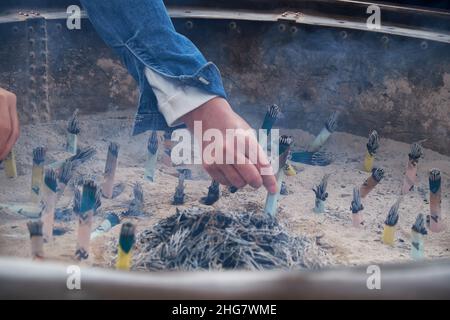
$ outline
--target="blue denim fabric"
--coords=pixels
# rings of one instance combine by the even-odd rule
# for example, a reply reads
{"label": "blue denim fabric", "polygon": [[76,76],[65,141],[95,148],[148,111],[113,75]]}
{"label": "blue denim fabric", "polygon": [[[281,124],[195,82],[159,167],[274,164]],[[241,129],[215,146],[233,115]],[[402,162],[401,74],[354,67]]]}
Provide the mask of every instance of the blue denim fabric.
{"label": "blue denim fabric", "polygon": [[104,41],[117,52],[130,73],[139,84],[140,92],[139,104],[132,135],[134,135],[150,130],[165,130],[169,128],[163,116],[158,110],[156,97],[146,79],[144,71],[146,66],[167,77],[178,80],[181,84],[198,87],[211,94],[226,98],[219,70],[213,63],[207,61],[201,53],[191,41],[182,35],[176,32],[164,5],[162,0],[81,0],[82,4],[87,12],[91,22]]}

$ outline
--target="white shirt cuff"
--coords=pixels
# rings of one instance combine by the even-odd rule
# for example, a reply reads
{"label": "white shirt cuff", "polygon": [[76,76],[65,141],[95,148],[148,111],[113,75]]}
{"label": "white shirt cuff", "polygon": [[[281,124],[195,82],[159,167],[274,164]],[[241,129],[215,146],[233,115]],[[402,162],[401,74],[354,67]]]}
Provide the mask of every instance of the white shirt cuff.
{"label": "white shirt cuff", "polygon": [[165,77],[147,67],[146,66],[145,73],[146,77],[156,96],[158,103],[158,108],[164,117],[170,127],[176,126],[180,124],[179,119],[186,114],[199,107],[208,101],[218,96],[216,95],[210,94],[203,90],[196,87],[183,85],[175,79]]}

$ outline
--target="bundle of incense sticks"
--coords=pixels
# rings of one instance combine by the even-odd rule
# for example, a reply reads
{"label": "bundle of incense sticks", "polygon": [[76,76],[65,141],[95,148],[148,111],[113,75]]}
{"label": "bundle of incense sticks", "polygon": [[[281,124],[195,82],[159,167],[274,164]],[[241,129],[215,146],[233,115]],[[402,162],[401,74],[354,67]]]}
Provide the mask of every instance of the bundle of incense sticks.
{"label": "bundle of incense sticks", "polygon": [[383,233],[383,243],[389,245],[394,245],[395,237],[395,227],[398,221],[399,217],[398,211],[402,197],[400,196],[397,200],[395,204],[391,207],[385,222]]}
{"label": "bundle of incense sticks", "polygon": [[441,174],[439,169],[432,169],[429,174],[430,199],[429,201],[430,205],[430,231],[435,232],[440,232],[444,230],[444,225],[441,214]]}
{"label": "bundle of incense sticks", "polygon": [[308,149],[308,151],[313,152],[315,152],[319,150],[325,143],[333,132],[336,130],[337,126],[337,121],[339,114],[336,110],[328,119],[324,126],[313,142],[311,144]]}
{"label": "bundle of incense sticks", "polygon": [[218,200],[220,196],[220,185],[218,181],[214,180],[212,180],[211,184],[208,188],[208,192],[207,196],[202,198],[201,201],[203,204],[207,205],[211,205],[218,201]]}
{"label": "bundle of incense sticks", "polygon": [[280,108],[275,104],[271,106],[270,106],[267,111],[264,118],[262,125],[261,124],[261,129],[266,130],[267,134],[268,135],[269,135],[280,113]]}
{"label": "bundle of incense sticks", "polygon": [[352,225],[355,227],[360,227],[363,223],[362,213],[361,212],[364,208],[364,207],[361,202],[361,199],[360,192],[359,188],[355,187],[353,190],[353,199],[351,203],[351,207],[350,208],[352,212]]}
{"label": "bundle of incense sticks", "polygon": [[43,236],[45,242],[50,242],[53,237],[53,230],[55,210],[56,203],[57,197],[57,177],[56,172],[52,169],[46,169],[45,173],[44,182],[43,192],[41,201],[42,201],[43,210],[41,214],[41,220],[43,224]]}
{"label": "bundle of incense sticks", "polygon": [[115,174],[117,166],[118,155],[119,149],[119,144],[112,142],[110,142],[108,149],[107,157],[105,166],[104,175],[104,180],[102,186],[102,192],[104,197],[110,199],[112,198],[113,192]]}
{"label": "bundle of incense sticks", "polygon": [[120,223],[120,218],[118,214],[111,212],[112,213],[108,213],[106,217],[98,227],[92,232],[90,236],[91,240],[96,238],[101,235],[111,230],[112,228]]}
{"label": "bundle of incense sticks", "polygon": [[16,162],[15,153],[14,149],[12,149],[7,156],[4,161],[4,166],[6,177],[9,178],[13,179],[17,178],[17,169]]}
{"label": "bundle of incense sticks", "polygon": [[375,155],[379,147],[379,137],[377,131],[376,132],[375,130],[370,133],[367,145],[367,150],[364,161],[363,167],[366,172],[370,172],[372,171]]}
{"label": "bundle of incense sticks", "polygon": [[283,195],[288,195],[289,193],[288,189],[287,191],[287,186],[285,182],[286,181],[282,181],[280,188],[280,194]]}
{"label": "bundle of incense sticks", "polygon": [[176,205],[180,205],[184,203],[184,199],[185,195],[184,190],[184,181],[185,177],[184,172],[180,172],[179,176],[178,177],[178,185],[177,185],[173,199],[173,204]]}
{"label": "bundle of incense sticks", "polygon": [[416,219],[412,227],[411,236],[411,255],[412,259],[417,260],[421,260],[424,256],[424,236],[428,234],[425,225],[425,219],[423,214],[419,214]]}
{"label": "bundle of incense sticks", "polygon": [[31,246],[31,255],[33,259],[44,259],[43,242],[44,242],[43,237],[43,226],[42,221],[36,220],[38,221],[29,221],[27,224],[28,229],[30,234]]}
{"label": "bundle of incense sticks", "polygon": [[273,217],[275,217],[278,206],[278,200],[280,193],[281,185],[284,179],[284,172],[283,168],[285,165],[289,155],[290,151],[291,144],[293,143],[293,138],[289,136],[283,135],[279,138],[279,169],[276,175],[278,189],[276,193],[272,194],[268,193],[266,200],[264,211],[267,214]]}
{"label": "bundle of incense sticks", "polygon": [[313,187],[312,191],[313,190],[315,194],[315,206],[313,210],[316,213],[324,213],[325,211],[325,202],[328,196],[328,193],[326,192],[327,186],[328,181],[330,174],[326,174],[322,179],[319,185],[317,185],[315,189]]}
{"label": "bundle of incense sticks", "polygon": [[65,161],[59,171],[58,178],[57,199],[57,201],[61,198],[69,182],[72,177],[73,169],[72,163],[69,161]]}
{"label": "bundle of incense sticks", "polygon": [[78,117],[78,110],[77,108],[68,122],[67,131],[66,151],[70,153],[75,154],[77,153],[77,137],[80,132],[80,129]]}
{"label": "bundle of incense sticks", "polygon": [[32,202],[37,203],[39,200],[43,181],[44,173],[44,165],[46,150],[44,147],[38,147],[33,150],[33,164],[32,168],[31,191],[31,198]]}
{"label": "bundle of incense sticks", "polygon": [[360,192],[361,198],[365,198],[375,187],[383,178],[384,176],[384,170],[380,168],[374,168],[373,167],[371,176],[366,179],[360,188]]}
{"label": "bundle of incense sticks", "polygon": [[147,160],[145,166],[145,178],[150,181],[154,182],[154,175],[155,173],[158,154],[158,136],[157,131],[152,131],[152,133],[149,138],[147,146],[148,153]]}
{"label": "bundle of incense sticks", "polygon": [[411,146],[411,150],[409,154],[409,159],[408,161],[401,193],[403,195],[411,191],[415,184],[417,179],[417,169],[418,161],[423,154],[422,147],[419,143],[413,143]]}
{"label": "bundle of incense sticks", "polygon": [[116,268],[120,270],[130,270],[131,266],[132,258],[132,250],[135,240],[135,228],[133,224],[129,222],[122,224],[122,226],[119,240],[118,251],[118,255],[116,264]]}
{"label": "bundle of incense sticks", "polygon": [[292,152],[290,159],[291,161],[316,166],[326,166],[330,164],[333,160],[333,155],[325,152],[296,151],[298,152]]}
{"label": "bundle of incense sticks", "polygon": [[78,216],[79,225],[78,228],[77,241],[77,245],[75,255],[76,259],[81,260],[87,259],[89,256],[89,251],[90,237],[94,211],[96,202],[99,195],[97,191],[97,187],[93,180],[84,181],[82,195],[79,191],[75,192],[74,207],[74,211]]}

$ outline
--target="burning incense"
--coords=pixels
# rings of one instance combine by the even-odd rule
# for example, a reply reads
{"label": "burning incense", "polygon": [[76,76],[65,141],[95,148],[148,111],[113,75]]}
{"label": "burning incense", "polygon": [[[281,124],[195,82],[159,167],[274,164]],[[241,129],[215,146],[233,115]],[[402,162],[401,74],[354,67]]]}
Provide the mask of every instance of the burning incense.
{"label": "burning incense", "polygon": [[267,135],[269,135],[272,128],[278,117],[280,113],[280,109],[278,106],[274,104],[275,105],[270,106],[267,111],[260,129],[267,130]]}
{"label": "burning incense", "polygon": [[116,268],[120,270],[124,270],[128,271],[131,267],[132,257],[132,249],[135,242],[135,226],[131,223],[127,222],[122,225],[119,241],[118,250],[118,255],[116,264]]}
{"label": "burning incense", "polygon": [[323,152],[297,151],[299,152],[293,152],[291,155],[291,161],[297,162],[310,165],[317,166],[326,166],[330,164],[333,160],[333,156],[331,154]]}
{"label": "burning incense", "polygon": [[323,146],[330,136],[336,129],[337,125],[337,121],[339,114],[336,110],[328,119],[324,126],[313,142],[311,144],[308,149],[308,151],[312,152],[316,152],[317,151]]}
{"label": "burning incense", "polygon": [[207,196],[202,198],[201,201],[203,204],[207,205],[211,205],[218,201],[218,200],[220,196],[220,185],[218,181],[212,180],[211,184],[208,188],[208,192]]}
{"label": "burning incense", "polygon": [[366,179],[360,188],[360,192],[361,198],[365,198],[375,187],[383,178],[384,176],[384,170],[380,168],[372,168],[372,173],[370,177]]}
{"label": "burning incense", "polygon": [[441,209],[441,172],[437,169],[432,169],[429,174],[430,199],[430,231],[435,232],[440,232],[444,230],[444,225],[442,220]]}
{"label": "burning incense", "polygon": [[41,216],[41,220],[43,224],[43,236],[45,242],[51,242],[53,235],[53,230],[55,210],[57,194],[57,177],[56,172],[52,169],[47,169],[45,172],[43,193],[42,198],[43,210]]}
{"label": "burning incense", "polygon": [[58,180],[57,197],[57,201],[61,198],[64,193],[65,189],[69,182],[72,177],[73,169],[72,163],[69,161],[65,161],[59,171]]}
{"label": "burning incense", "polygon": [[282,135],[279,139],[279,169],[276,175],[278,189],[276,193],[272,194],[268,193],[266,200],[264,212],[270,216],[275,217],[278,206],[278,199],[280,194],[281,184],[284,178],[284,171],[283,169],[285,165],[289,155],[290,151],[290,147],[293,141],[293,137]]}
{"label": "burning incense", "polygon": [[395,227],[398,221],[399,217],[399,216],[398,212],[400,203],[403,197],[399,197],[396,202],[390,209],[389,213],[385,221],[385,224],[383,234],[383,243],[389,245],[394,245],[395,235]]}
{"label": "burning incense", "polygon": [[421,260],[424,256],[424,237],[427,233],[425,225],[425,219],[423,214],[419,214],[417,217],[415,222],[412,227],[411,236],[411,255],[412,259],[417,260]]}
{"label": "burning incense", "polygon": [[42,221],[37,220],[39,221],[29,221],[27,224],[28,229],[30,234],[31,244],[31,255],[33,259],[44,259],[43,242],[44,242],[43,237],[43,226]]}
{"label": "burning incense", "polygon": [[176,188],[173,200],[173,204],[176,205],[180,205],[184,203],[184,199],[185,195],[184,190],[184,182],[185,176],[184,172],[180,172],[179,176],[178,177],[178,184]]}
{"label": "burning incense", "polygon": [[325,211],[325,202],[328,196],[328,193],[326,192],[328,180],[330,174],[325,174],[327,175],[324,175],[319,185],[317,185],[315,189],[311,189],[314,191],[316,197],[315,200],[315,208],[312,210],[316,213],[324,213]]}
{"label": "burning incense", "polygon": [[104,175],[104,181],[102,187],[102,193],[106,198],[111,199],[113,194],[114,180],[116,170],[117,166],[117,162],[119,149],[119,144],[112,142],[110,142],[108,149],[107,157],[105,166]]}
{"label": "burning incense", "polygon": [[409,159],[408,161],[401,193],[403,195],[411,191],[415,184],[417,179],[417,167],[419,158],[423,155],[422,146],[418,143],[413,143],[411,146],[411,150],[409,154]]}
{"label": "burning incense", "polygon": [[79,222],[77,240],[77,245],[76,249],[75,256],[78,260],[83,260],[88,258],[89,254],[89,249],[91,229],[92,224],[95,205],[97,201],[97,197],[99,197],[99,193],[97,191],[97,187],[92,179],[84,182],[82,194],[75,192],[74,208],[74,212],[77,212]]}
{"label": "burning incense", "polygon": [[157,131],[152,131],[152,133],[149,138],[147,146],[148,153],[148,157],[145,166],[145,178],[150,181],[154,182],[154,176],[156,167],[158,152],[158,136]]}
{"label": "burning incense", "polygon": [[71,118],[69,119],[67,129],[67,134],[66,151],[70,153],[75,154],[77,153],[77,137],[80,132],[79,122],[78,117],[78,108],[73,114]]}
{"label": "burning incense", "polygon": [[361,202],[361,199],[360,192],[359,188],[355,187],[353,190],[353,200],[352,200],[350,209],[352,210],[352,223],[354,227],[360,227],[363,223],[362,215],[361,211],[365,208],[364,207]]}
{"label": "burning incense", "polygon": [[370,133],[367,145],[367,151],[365,156],[364,163],[363,167],[366,172],[370,172],[372,171],[375,155],[379,147],[379,137],[377,131],[376,132],[375,130]]}
{"label": "burning incense", "polygon": [[18,178],[17,177],[17,169],[16,162],[15,153],[14,149],[12,149],[4,161],[4,165],[6,177],[12,179]]}
{"label": "burning incense", "polygon": [[91,240],[96,238],[101,235],[111,230],[112,228],[120,223],[120,217],[116,213],[110,212],[112,213],[108,213],[106,217],[100,225],[92,232],[90,236]]}
{"label": "burning incense", "polygon": [[31,194],[32,202],[37,203],[39,200],[40,193],[43,181],[44,173],[44,165],[46,150],[44,147],[38,147],[33,150],[33,164],[32,169],[31,190]]}

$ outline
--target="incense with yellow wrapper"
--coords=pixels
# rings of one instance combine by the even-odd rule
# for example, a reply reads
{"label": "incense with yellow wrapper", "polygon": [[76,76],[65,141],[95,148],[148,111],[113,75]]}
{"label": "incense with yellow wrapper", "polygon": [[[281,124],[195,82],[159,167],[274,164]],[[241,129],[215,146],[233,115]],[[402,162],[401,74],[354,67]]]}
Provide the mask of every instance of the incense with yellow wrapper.
{"label": "incense with yellow wrapper", "polygon": [[393,206],[391,207],[385,222],[382,239],[384,244],[393,246],[395,241],[395,228],[398,222],[399,216],[398,212],[399,210],[400,203],[403,197],[399,197]]}
{"label": "incense with yellow wrapper", "polygon": [[367,145],[366,144],[367,149],[364,161],[363,167],[364,171],[368,172],[372,172],[375,156],[375,155],[379,147],[379,137],[377,131],[376,132],[375,130],[370,133]]}
{"label": "incense with yellow wrapper", "polygon": [[33,151],[32,179],[31,180],[31,199],[33,203],[37,203],[39,201],[44,175],[44,165],[46,150],[44,147],[36,147]]}
{"label": "incense with yellow wrapper", "polygon": [[4,166],[5,174],[7,178],[13,179],[17,178],[17,170],[15,152],[13,148],[8,154],[4,161]]}
{"label": "incense with yellow wrapper", "polygon": [[134,245],[135,241],[135,228],[133,224],[129,222],[127,222],[122,225],[120,235],[118,249],[118,254],[116,264],[116,268],[120,270],[126,270],[126,271],[130,270],[132,261],[132,249]]}

